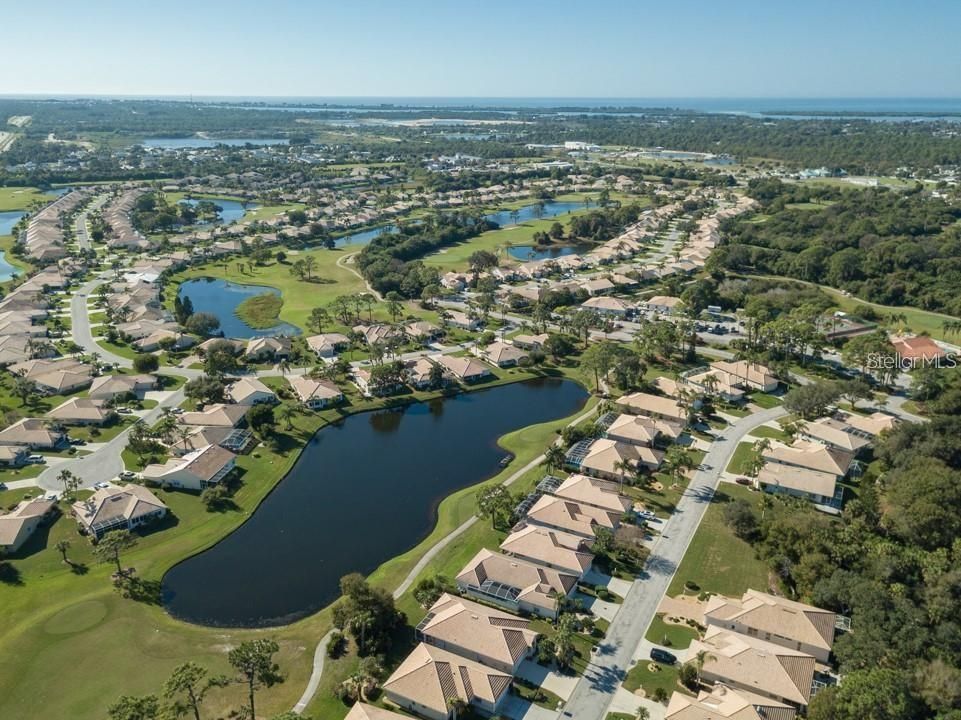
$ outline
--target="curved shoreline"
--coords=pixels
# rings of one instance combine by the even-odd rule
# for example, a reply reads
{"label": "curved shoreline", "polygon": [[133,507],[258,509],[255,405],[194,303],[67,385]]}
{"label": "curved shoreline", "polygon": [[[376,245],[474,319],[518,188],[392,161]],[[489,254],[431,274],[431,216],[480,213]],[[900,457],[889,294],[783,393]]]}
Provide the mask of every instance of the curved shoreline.
{"label": "curved shoreline", "polygon": [[[509,378],[495,385],[463,388],[454,393],[436,391],[423,398],[403,398],[401,403],[392,407],[372,407],[348,413],[336,420],[325,420],[311,435],[312,440],[320,432],[351,417],[387,410],[405,410],[414,405],[452,398],[459,395],[494,390],[505,386],[537,380],[550,379],[573,382],[587,392],[583,404],[575,411],[579,415],[573,422],[579,422],[582,417],[581,411],[591,400],[592,394],[585,384],[576,379],[565,376],[536,375],[531,377]],[[164,568],[160,576],[161,585],[171,570],[194,557],[210,550],[236,532],[251,519],[260,507],[290,474],[299,461],[310,440],[291,453],[289,464],[277,478],[273,480],[242,520],[219,537],[195,549]],[[384,566],[413,551],[429,539],[441,523],[441,506],[449,499],[459,494],[472,491],[504,472],[506,467],[469,485],[455,489],[438,499],[433,515],[431,524],[421,538],[382,561],[366,575],[371,576]],[[331,607],[330,603],[287,621],[275,624],[237,625],[213,625],[184,618],[170,612],[162,601],[160,607],[168,618],[195,628],[214,630],[250,631],[288,628],[311,619]],[[495,442],[500,449],[510,452],[503,444],[505,436],[542,424],[562,421],[568,415],[509,430],[496,438]],[[503,484],[511,484],[535,465],[530,463],[519,471],[512,474]],[[426,563],[419,560],[410,573],[417,575]],[[473,522],[469,521],[458,529],[458,533],[467,529]],[[406,590],[410,582],[405,585],[401,591]]]}

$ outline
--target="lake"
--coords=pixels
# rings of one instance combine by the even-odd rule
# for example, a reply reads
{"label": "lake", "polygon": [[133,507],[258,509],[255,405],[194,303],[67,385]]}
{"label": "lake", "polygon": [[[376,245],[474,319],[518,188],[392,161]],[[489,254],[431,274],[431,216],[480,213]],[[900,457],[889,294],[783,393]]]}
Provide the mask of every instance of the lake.
{"label": "lake", "polygon": [[280,295],[280,291],[269,286],[247,285],[232,283],[221,279],[207,278],[201,278],[182,282],[178,290],[178,296],[190,298],[195,312],[206,312],[217,316],[221,323],[220,329],[226,337],[241,339],[257,337],[300,334],[300,328],[285,322],[281,322],[271,328],[256,329],[249,326],[235,314],[237,306],[247,298],[269,292]]}
{"label": "lake", "polygon": [[11,234],[13,228],[22,217],[27,214],[25,211],[11,211],[7,212],[0,212],[0,236]]}
{"label": "lake", "polygon": [[[391,224],[377,228],[364,230],[349,234],[337,239],[337,246],[352,245],[366,245],[374,238],[392,228]],[[550,218],[576,210],[583,209],[584,205],[580,202],[545,202],[543,218]],[[515,223],[510,210],[501,210],[482,216],[486,219],[496,223],[501,226],[511,225]],[[517,223],[522,223],[537,218],[535,212],[535,203],[518,209],[518,216]]]}
{"label": "lake", "polygon": [[211,548],[176,565],[163,578],[163,602],[168,612],[176,618],[206,625],[232,627],[270,626],[289,623],[327,606],[339,596],[339,578],[351,572],[369,573],[386,561],[410,549],[424,539],[436,524],[438,503],[452,492],[475,484],[499,472],[499,463],[506,453],[495,442],[501,435],[530,425],[563,418],[582,408],[589,394],[571,380],[537,379],[410,406],[406,409],[354,415],[317,433],[284,479],[241,527]]}
{"label": "lake", "polygon": [[264,146],[288,144],[289,140],[282,138],[219,138],[188,137],[184,138],[147,138],[140,144],[148,148],[171,149],[196,149],[211,148],[221,145],[236,147],[243,147],[247,145]]}
{"label": "lake", "polygon": [[[224,224],[228,224],[239,221],[243,218],[247,211],[255,209],[258,206],[252,203],[248,203],[246,211],[241,202],[225,199],[215,199],[205,198],[223,209],[220,214],[221,220]],[[181,200],[179,204],[197,205],[201,200],[190,198]],[[197,225],[208,224],[203,222],[198,222]]]}
{"label": "lake", "polygon": [[508,247],[508,254],[513,258],[524,262],[536,260],[554,259],[565,256],[586,253],[593,246],[587,245],[552,247],[551,246],[541,247],[529,245],[518,245]]}
{"label": "lake", "polygon": [[20,274],[19,270],[11,265],[6,259],[4,251],[0,250],[0,282],[5,282]]}

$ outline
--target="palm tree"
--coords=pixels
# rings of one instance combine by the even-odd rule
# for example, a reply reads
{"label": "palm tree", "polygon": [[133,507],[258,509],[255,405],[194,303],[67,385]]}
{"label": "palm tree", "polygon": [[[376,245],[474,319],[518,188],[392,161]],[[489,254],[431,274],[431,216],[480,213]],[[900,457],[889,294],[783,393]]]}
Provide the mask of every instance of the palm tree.
{"label": "palm tree", "polygon": [[459,713],[466,712],[467,708],[467,703],[459,697],[453,696],[447,699],[447,706],[452,715],[452,720],[457,720]]}
{"label": "palm tree", "polygon": [[543,464],[547,469],[548,473],[558,469],[562,468],[566,460],[566,456],[562,448],[555,444],[551,444],[545,452]]}
{"label": "palm tree", "polygon": [[70,564],[70,563],[67,557],[67,552],[70,548],[71,544],[69,540],[64,538],[58,541],[55,545],[55,549],[61,554],[63,563]]}
{"label": "palm tree", "polygon": [[613,467],[614,471],[618,473],[619,481],[619,491],[623,493],[623,488],[626,477],[634,474],[635,468],[629,459],[622,459],[615,462]]}
{"label": "palm tree", "polygon": [[285,426],[288,431],[293,429],[292,419],[297,414],[297,410],[290,404],[282,404],[278,410],[278,414],[281,419],[285,421]]}
{"label": "palm tree", "polygon": [[716,656],[704,650],[698,652],[691,662],[694,664],[697,672],[697,678],[699,685],[701,682],[701,673],[705,664],[709,660],[717,660]]}
{"label": "palm tree", "polygon": [[278,364],[278,368],[281,373],[284,377],[290,370],[290,364],[288,358],[283,358]]}
{"label": "palm tree", "polygon": [[692,457],[681,446],[672,446],[667,453],[664,464],[664,469],[672,477],[672,487],[676,487],[680,483],[680,479],[685,476],[686,472],[692,469],[696,466]]}

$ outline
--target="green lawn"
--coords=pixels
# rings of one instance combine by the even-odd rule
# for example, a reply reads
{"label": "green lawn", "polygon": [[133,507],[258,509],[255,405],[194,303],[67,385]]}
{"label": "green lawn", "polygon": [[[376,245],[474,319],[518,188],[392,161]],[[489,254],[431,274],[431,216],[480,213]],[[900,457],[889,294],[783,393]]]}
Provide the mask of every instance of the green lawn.
{"label": "green lawn", "polygon": [[754,443],[749,441],[740,442],[732,456],[730,461],[726,469],[727,472],[739,475],[744,475],[749,473],[752,460],[753,450]]}
{"label": "green lawn", "polygon": [[693,640],[699,637],[697,630],[688,626],[665,622],[663,614],[657,614],[648,629],[645,637],[649,642],[677,649],[686,649]]}
{"label": "green lawn", "polygon": [[755,558],[753,550],[748,543],[736,537],[723,518],[723,509],[725,504],[735,499],[745,499],[756,507],[759,495],[737,485],[725,484],[715,495],[666,593],[671,597],[683,593],[685,581],[693,581],[701,590],[739,597],[746,590],[750,588],[766,591],[768,587],[768,571],[765,563]]}
{"label": "green lawn", "polygon": [[34,187],[0,187],[0,212],[30,209],[33,204],[41,202],[45,203],[55,200],[56,196],[46,194]]}
{"label": "green lawn", "polygon": [[[678,682],[678,667],[659,664],[642,658],[628,673],[623,686],[631,692],[635,692],[638,688],[643,688],[647,697],[651,698],[657,688],[662,688],[668,698],[675,691],[690,694]],[[649,671],[649,666],[657,668],[655,672]]]}
{"label": "green lawn", "polygon": [[759,438],[767,438],[787,442],[789,441],[789,435],[782,430],[781,430],[767,426],[759,426],[750,432],[750,435]]}
{"label": "green lawn", "polygon": [[757,392],[748,396],[748,401],[757,405],[762,408],[767,409],[773,408],[781,404],[781,399],[773,395],[761,392]]}

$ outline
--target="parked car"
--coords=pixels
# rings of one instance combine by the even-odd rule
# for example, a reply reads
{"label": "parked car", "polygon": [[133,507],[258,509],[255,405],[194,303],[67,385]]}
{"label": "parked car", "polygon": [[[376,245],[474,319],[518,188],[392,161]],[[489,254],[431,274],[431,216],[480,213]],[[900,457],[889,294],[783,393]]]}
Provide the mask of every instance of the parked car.
{"label": "parked car", "polygon": [[132,414],[133,410],[129,407],[123,406],[124,407],[120,407],[116,408],[116,412],[120,414]]}
{"label": "parked car", "polygon": [[650,656],[654,661],[668,665],[676,665],[677,659],[675,655],[659,648],[652,648],[650,652]]}
{"label": "parked car", "polygon": [[42,464],[46,463],[46,458],[42,455],[36,454],[34,455],[30,455],[26,460],[27,463],[32,464]]}
{"label": "parked car", "polygon": [[95,489],[105,489],[109,487],[111,485],[107,482],[99,482],[101,483],[96,483],[94,486]]}
{"label": "parked car", "polygon": [[649,510],[645,510],[638,513],[638,517],[644,520],[652,520],[656,519],[655,513]]}
{"label": "parked car", "polygon": [[69,440],[70,445],[79,446],[86,445],[87,441],[81,438],[73,438]]}
{"label": "parked car", "polygon": [[124,471],[120,473],[119,477],[124,480],[131,480],[136,478],[136,473],[129,471]]}
{"label": "parked car", "polygon": [[737,484],[747,486],[751,485],[751,480],[746,477],[737,477],[735,481]]}
{"label": "parked car", "polygon": [[1,482],[0,483],[0,491],[6,490],[7,489],[5,484]]}
{"label": "parked car", "polygon": [[172,411],[173,414],[178,415],[182,414],[186,411],[183,408],[179,407],[175,407]]}

